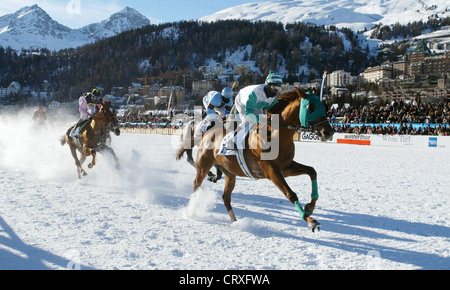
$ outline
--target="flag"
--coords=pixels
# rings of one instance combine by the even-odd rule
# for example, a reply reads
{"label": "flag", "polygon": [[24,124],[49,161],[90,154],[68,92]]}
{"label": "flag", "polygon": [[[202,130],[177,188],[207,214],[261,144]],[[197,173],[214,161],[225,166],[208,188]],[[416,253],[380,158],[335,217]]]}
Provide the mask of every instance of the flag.
{"label": "flag", "polygon": [[323,77],[321,89],[320,94],[320,99],[322,102],[325,94],[326,83],[327,77],[327,71],[325,70]]}

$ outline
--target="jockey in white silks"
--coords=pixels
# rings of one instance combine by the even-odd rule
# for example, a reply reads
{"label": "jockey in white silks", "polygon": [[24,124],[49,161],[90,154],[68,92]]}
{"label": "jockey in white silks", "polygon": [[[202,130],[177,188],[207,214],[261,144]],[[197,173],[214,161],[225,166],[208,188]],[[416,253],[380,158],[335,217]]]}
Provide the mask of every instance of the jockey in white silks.
{"label": "jockey in white silks", "polygon": [[235,144],[238,150],[244,147],[244,141],[249,132],[259,123],[260,119],[259,115],[264,113],[263,110],[269,108],[277,100],[279,91],[280,93],[283,83],[282,77],[272,71],[271,71],[266,79],[265,84],[248,86],[241,90],[236,97],[235,106],[241,122],[236,131],[235,137],[227,140],[225,145],[227,149],[231,150],[236,149]]}
{"label": "jockey in white silks", "polygon": [[194,135],[195,137],[200,136],[211,128],[215,126],[215,122],[222,123],[227,116],[230,112],[233,105],[233,90],[227,87],[222,90],[222,94],[216,91],[210,91],[203,99],[203,104],[205,108],[206,112],[206,116],[203,121],[199,123],[196,127]]}

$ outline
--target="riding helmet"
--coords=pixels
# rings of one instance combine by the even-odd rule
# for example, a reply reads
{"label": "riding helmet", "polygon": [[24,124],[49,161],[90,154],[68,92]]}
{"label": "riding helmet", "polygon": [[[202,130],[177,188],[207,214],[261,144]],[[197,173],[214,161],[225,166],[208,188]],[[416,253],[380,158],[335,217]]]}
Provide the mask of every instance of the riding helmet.
{"label": "riding helmet", "polygon": [[93,89],[92,94],[96,97],[100,97],[101,93],[99,89]]}
{"label": "riding helmet", "polygon": [[222,96],[226,97],[226,98],[230,99],[232,98],[234,93],[232,89],[228,87],[227,87],[223,89],[222,92]]}

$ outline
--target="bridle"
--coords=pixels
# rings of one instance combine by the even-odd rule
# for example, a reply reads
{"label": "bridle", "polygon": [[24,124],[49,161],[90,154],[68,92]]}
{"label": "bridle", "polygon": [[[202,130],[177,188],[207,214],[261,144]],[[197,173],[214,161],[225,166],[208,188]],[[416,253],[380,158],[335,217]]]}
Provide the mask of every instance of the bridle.
{"label": "bridle", "polygon": [[325,115],[323,118],[323,120],[319,120],[317,123],[309,122],[309,126],[307,127],[301,125],[297,126],[289,125],[280,125],[280,127],[286,128],[290,130],[294,130],[299,133],[304,132],[312,132],[317,131],[317,129],[316,127],[325,123],[328,123],[328,119]]}

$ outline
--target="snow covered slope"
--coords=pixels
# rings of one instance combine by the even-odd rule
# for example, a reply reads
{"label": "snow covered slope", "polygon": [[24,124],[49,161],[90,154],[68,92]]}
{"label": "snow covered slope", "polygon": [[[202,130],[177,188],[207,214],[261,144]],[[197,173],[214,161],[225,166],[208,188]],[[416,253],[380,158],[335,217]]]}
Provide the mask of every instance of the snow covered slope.
{"label": "snow covered slope", "polygon": [[[107,156],[98,155],[97,165],[84,180],[78,181],[74,162],[67,147],[61,147],[58,139],[73,122],[57,122],[42,134],[30,133],[32,111],[16,116],[0,115],[0,259],[0,269],[160,269],[202,270],[329,269],[450,269],[450,206],[449,187],[450,154],[446,148],[430,148],[426,149],[371,147],[331,144],[297,143],[295,161],[316,167],[321,197],[315,216],[322,224],[322,232],[313,234],[300,219],[294,207],[272,183],[266,180],[256,182],[238,177],[231,201],[239,221],[231,226],[221,198],[224,181],[213,184],[206,182],[197,194],[192,194],[195,171],[185,160],[174,161],[179,137],[173,136],[123,134],[113,138],[113,147],[121,160],[122,171],[115,171]],[[302,203],[308,202],[312,184],[307,176],[288,178],[289,185],[297,192]]]}
{"label": "snow covered slope", "polygon": [[228,19],[237,19],[260,20],[277,21],[285,23],[290,23],[299,21],[304,22],[308,22],[320,25],[334,25],[338,27],[346,27],[355,30],[361,30],[367,27],[368,29],[381,22],[386,25],[398,23],[403,24],[410,22],[422,20],[426,21],[430,17],[439,17],[443,18],[450,15],[450,3],[446,0],[389,0],[377,1],[355,0],[314,0],[310,1],[298,0],[282,0],[280,1],[266,1],[240,5],[226,9],[200,19],[204,21],[212,21]]}
{"label": "snow covered slope", "polygon": [[144,26],[150,24],[149,20],[132,8],[126,8],[100,23],[95,23],[79,29],[72,29],[62,25],[55,21],[41,8],[37,5],[25,7],[14,13],[0,17],[0,45],[4,47],[10,47],[17,50],[24,48],[47,48],[51,50],[58,50],[66,48],[73,48],[90,43],[103,38],[110,37],[122,32]]}

